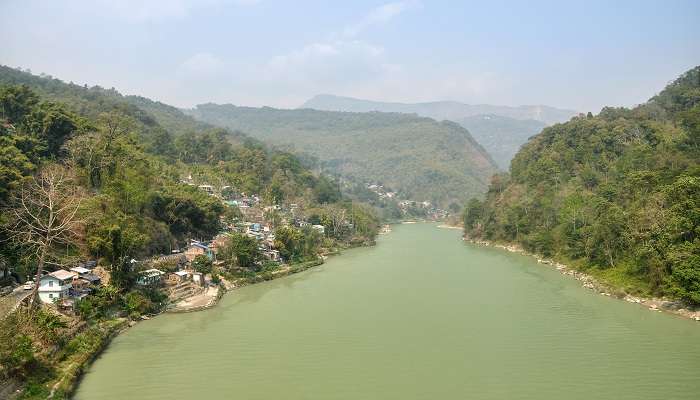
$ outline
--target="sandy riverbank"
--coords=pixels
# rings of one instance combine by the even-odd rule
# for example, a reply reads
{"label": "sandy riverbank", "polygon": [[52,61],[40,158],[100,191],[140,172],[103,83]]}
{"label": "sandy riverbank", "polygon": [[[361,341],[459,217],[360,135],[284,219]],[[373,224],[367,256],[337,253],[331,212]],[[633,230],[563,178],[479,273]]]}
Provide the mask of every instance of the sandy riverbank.
{"label": "sandy riverbank", "polygon": [[474,244],[502,249],[510,252],[522,254],[536,258],[537,262],[541,264],[551,266],[561,273],[572,277],[580,282],[583,287],[599,293],[601,295],[612,297],[642,306],[654,312],[666,312],[697,321],[700,321],[700,309],[690,307],[679,301],[660,298],[648,298],[631,295],[609,285],[599,281],[595,277],[579,271],[562,263],[533,254],[526,251],[520,246],[513,244],[504,244],[492,243],[488,241],[463,238],[464,241]]}
{"label": "sandy riverbank", "polygon": [[461,230],[464,228],[461,226],[445,224],[441,224],[441,225],[436,226],[441,229],[450,229]]}

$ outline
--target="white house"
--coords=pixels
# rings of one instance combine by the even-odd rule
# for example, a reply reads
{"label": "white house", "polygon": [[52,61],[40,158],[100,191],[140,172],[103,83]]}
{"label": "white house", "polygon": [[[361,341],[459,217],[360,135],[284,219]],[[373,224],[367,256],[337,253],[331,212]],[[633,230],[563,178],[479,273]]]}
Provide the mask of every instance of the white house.
{"label": "white house", "polygon": [[45,303],[53,303],[57,299],[67,298],[69,294],[69,290],[72,286],[73,279],[77,275],[76,273],[64,270],[58,270],[41,277],[38,292],[40,300]]}
{"label": "white house", "polygon": [[160,283],[162,277],[165,273],[157,269],[149,269],[139,273],[137,279],[136,283],[142,286],[154,285]]}

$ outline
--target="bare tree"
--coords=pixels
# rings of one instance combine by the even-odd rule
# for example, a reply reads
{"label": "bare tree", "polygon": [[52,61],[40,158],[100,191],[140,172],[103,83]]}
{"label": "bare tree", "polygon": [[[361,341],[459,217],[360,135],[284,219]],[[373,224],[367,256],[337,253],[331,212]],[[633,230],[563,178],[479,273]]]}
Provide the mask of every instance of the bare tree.
{"label": "bare tree", "polygon": [[326,208],[326,209],[331,220],[333,236],[338,238],[342,237],[343,233],[343,229],[346,222],[346,211],[343,207],[335,206],[330,206]]}
{"label": "bare tree", "polygon": [[9,234],[10,239],[32,253],[36,259],[37,265],[35,283],[30,302],[32,308],[36,306],[39,282],[45,265],[52,262],[59,248],[64,248],[72,244],[78,237],[82,223],[77,217],[82,197],[78,187],[73,184],[69,171],[65,167],[58,165],[52,165],[43,169],[34,177],[23,185],[12,198],[11,206],[8,210],[9,222],[5,227]]}

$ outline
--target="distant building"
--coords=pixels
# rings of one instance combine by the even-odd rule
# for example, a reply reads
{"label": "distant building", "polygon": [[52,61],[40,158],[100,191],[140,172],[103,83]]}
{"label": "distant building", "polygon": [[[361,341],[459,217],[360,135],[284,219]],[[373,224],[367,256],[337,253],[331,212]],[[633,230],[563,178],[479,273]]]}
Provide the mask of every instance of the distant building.
{"label": "distant building", "polygon": [[214,187],[210,185],[199,185],[198,187],[199,189],[204,191],[209,194],[214,194]]}

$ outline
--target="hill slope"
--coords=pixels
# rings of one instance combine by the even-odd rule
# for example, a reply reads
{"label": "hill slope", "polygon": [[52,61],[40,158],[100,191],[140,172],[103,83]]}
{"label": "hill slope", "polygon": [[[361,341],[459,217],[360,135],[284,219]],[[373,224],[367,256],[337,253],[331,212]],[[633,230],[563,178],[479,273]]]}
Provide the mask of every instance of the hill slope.
{"label": "hill slope", "polygon": [[466,130],[454,123],[446,122],[439,123],[431,119],[396,113],[352,113],[309,110],[283,110],[268,108],[237,107],[232,105],[204,104],[186,112],[196,118],[212,124],[243,131],[257,138],[297,152],[310,155],[320,160],[324,168],[362,182],[378,181],[399,191],[404,197],[419,200],[426,200],[445,205],[453,201],[461,202],[468,195],[476,195],[485,189],[487,181],[496,168],[491,158]]}
{"label": "hill slope", "polygon": [[571,110],[564,110],[546,106],[524,106],[514,107],[487,105],[470,105],[452,101],[408,104],[370,101],[330,95],[318,95],[306,102],[302,107],[320,110],[356,112],[369,112],[373,111],[409,113],[439,120],[450,120],[458,123],[468,130],[495,160],[501,169],[507,170],[513,156],[529,137],[537,133],[546,126],[554,123],[565,122],[578,113]]}
{"label": "hill slope", "polygon": [[467,129],[473,136],[489,153],[494,159],[502,170],[508,170],[511,160],[520,148],[528,139],[541,131],[547,125],[543,122],[530,119],[522,120],[490,114],[483,114],[459,119],[455,121]]}
{"label": "hill slope", "polygon": [[700,66],[680,77],[647,103],[633,109],[606,108],[597,116],[577,117],[566,123],[548,127],[522,147],[512,162],[510,175],[498,176],[492,183],[485,202],[471,200],[465,212],[466,235],[484,239],[520,243],[529,251],[567,259],[627,292],[637,292],[647,295],[670,295],[700,305]]}

